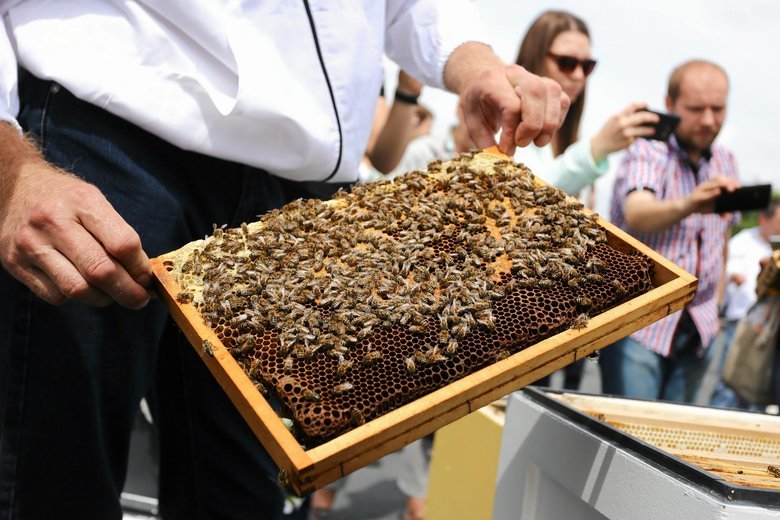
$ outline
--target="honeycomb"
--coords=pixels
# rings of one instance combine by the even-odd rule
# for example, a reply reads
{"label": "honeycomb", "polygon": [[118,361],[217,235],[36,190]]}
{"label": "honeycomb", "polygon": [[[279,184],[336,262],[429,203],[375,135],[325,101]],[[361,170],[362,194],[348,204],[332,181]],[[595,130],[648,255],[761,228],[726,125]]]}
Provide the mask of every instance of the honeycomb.
{"label": "honeycomb", "polygon": [[588,318],[652,288],[652,264],[643,254],[626,254],[611,247],[595,215],[584,212],[581,204],[555,188],[539,183],[528,169],[494,154],[473,152],[394,179],[356,187],[349,193],[339,192],[332,201],[299,200],[261,217],[260,221],[233,229],[215,228],[213,235],[187,245],[171,257],[169,270],[181,291],[176,298],[182,304],[193,304],[263,394],[273,394],[283,405],[282,415],[292,419],[296,436],[304,446],[312,447],[566,329],[586,327]]}
{"label": "honeycomb", "polygon": [[725,454],[734,457],[764,459],[771,461],[780,461],[780,441],[755,434],[755,432],[743,432],[729,433],[718,431],[710,431],[677,425],[671,426],[648,425],[642,424],[608,420],[610,425],[661,449],[683,452],[707,452],[715,454]]}

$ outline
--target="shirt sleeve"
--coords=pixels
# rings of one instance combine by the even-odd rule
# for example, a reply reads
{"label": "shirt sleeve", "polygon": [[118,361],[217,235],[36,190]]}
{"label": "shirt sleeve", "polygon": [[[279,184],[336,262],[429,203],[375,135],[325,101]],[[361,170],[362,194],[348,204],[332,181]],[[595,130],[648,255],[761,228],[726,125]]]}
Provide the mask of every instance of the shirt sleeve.
{"label": "shirt sleeve", "polygon": [[19,109],[18,86],[17,63],[16,57],[7,32],[6,26],[3,22],[0,26],[0,121],[7,121],[21,131],[21,129],[16,119]]}
{"label": "shirt sleeve", "polygon": [[427,85],[444,89],[444,68],[452,52],[463,43],[470,41],[486,42],[485,34],[477,8],[467,0],[398,0],[387,2],[385,50],[388,57],[397,63],[409,74]]}
{"label": "shirt sleeve", "polygon": [[660,195],[663,191],[663,184],[669,160],[668,153],[658,153],[657,147],[645,140],[638,140],[629,147],[616,175],[622,180],[621,186],[622,192],[615,195],[624,197],[633,191],[644,189]]}
{"label": "shirt sleeve", "polygon": [[[642,139],[638,139],[628,148],[617,170],[613,191],[613,197],[611,203],[611,221],[620,225],[624,222],[623,204],[628,194],[637,190],[648,190],[659,196],[663,196],[663,185],[669,159],[668,154],[649,141]],[[660,146],[667,146],[661,142]]]}
{"label": "shirt sleeve", "polygon": [[583,189],[592,183],[607,171],[609,165],[605,159],[596,164],[592,156],[589,139],[582,139],[568,147],[563,154],[555,158],[547,171],[538,173],[547,181],[571,195],[576,195]]}

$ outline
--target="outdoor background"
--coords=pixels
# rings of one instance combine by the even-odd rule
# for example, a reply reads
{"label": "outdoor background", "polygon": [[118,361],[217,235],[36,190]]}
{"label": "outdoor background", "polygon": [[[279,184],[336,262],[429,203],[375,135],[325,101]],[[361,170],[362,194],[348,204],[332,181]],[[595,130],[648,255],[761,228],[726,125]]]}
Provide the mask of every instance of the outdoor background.
{"label": "outdoor background", "polygon": [[[475,0],[491,43],[500,57],[510,63],[514,62],[522,38],[531,22],[542,12],[549,9],[569,10],[583,19],[590,28],[592,53],[598,64],[589,81],[582,129],[584,137],[598,131],[606,119],[634,100],[645,100],[652,109],[664,110],[664,99],[668,76],[675,66],[691,58],[705,58],[721,64],[729,74],[731,82],[728,112],[719,140],[735,153],[743,184],[773,183],[775,191],[780,191],[780,166],[776,163],[780,144],[780,2],[773,0],[747,0],[739,3],[728,0],[656,0],[652,2],[628,2],[613,0],[586,2],[574,0],[543,1]],[[421,102],[433,110],[435,115],[434,132],[444,134],[455,119],[456,96],[429,88],[423,91]],[[610,173],[597,182],[597,211],[607,217],[615,166],[620,162],[620,153],[610,157]],[[394,91],[398,68],[388,61],[386,85],[390,93]]]}

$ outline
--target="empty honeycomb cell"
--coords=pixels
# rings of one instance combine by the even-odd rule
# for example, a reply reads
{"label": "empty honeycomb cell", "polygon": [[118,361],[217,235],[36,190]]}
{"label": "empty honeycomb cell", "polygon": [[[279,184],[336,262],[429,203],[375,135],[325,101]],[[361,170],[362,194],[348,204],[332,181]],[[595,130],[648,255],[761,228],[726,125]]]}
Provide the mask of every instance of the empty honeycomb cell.
{"label": "empty honeycomb cell", "polygon": [[488,166],[472,167],[470,153],[425,172],[412,172],[391,183],[356,186],[351,194],[339,193],[334,202],[297,201],[262,218],[261,225],[233,230],[220,230],[172,268],[184,290],[194,294],[193,304],[253,379],[271,391],[294,420],[304,445],[314,446],[572,326],[581,314],[591,317],[652,288],[651,263],[642,255],[629,255],[613,249],[593,217],[554,188],[535,185],[529,171],[508,161],[494,161]]}

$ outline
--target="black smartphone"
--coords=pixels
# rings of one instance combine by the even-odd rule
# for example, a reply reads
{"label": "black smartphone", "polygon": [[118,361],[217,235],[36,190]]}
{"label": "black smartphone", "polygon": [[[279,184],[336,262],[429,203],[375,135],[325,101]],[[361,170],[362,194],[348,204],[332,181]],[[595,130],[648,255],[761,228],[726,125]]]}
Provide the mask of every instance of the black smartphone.
{"label": "black smartphone", "polygon": [[766,209],[769,205],[771,197],[771,183],[762,185],[746,186],[738,188],[731,192],[723,191],[715,198],[714,213],[722,213],[734,211],[741,211]]}
{"label": "black smartphone", "polygon": [[655,133],[645,138],[663,141],[667,141],[680,122],[680,118],[678,115],[674,114],[665,113],[647,109],[639,109],[642,111],[653,113],[659,116],[659,120],[658,123],[645,123],[641,126],[650,126],[655,127]]}

